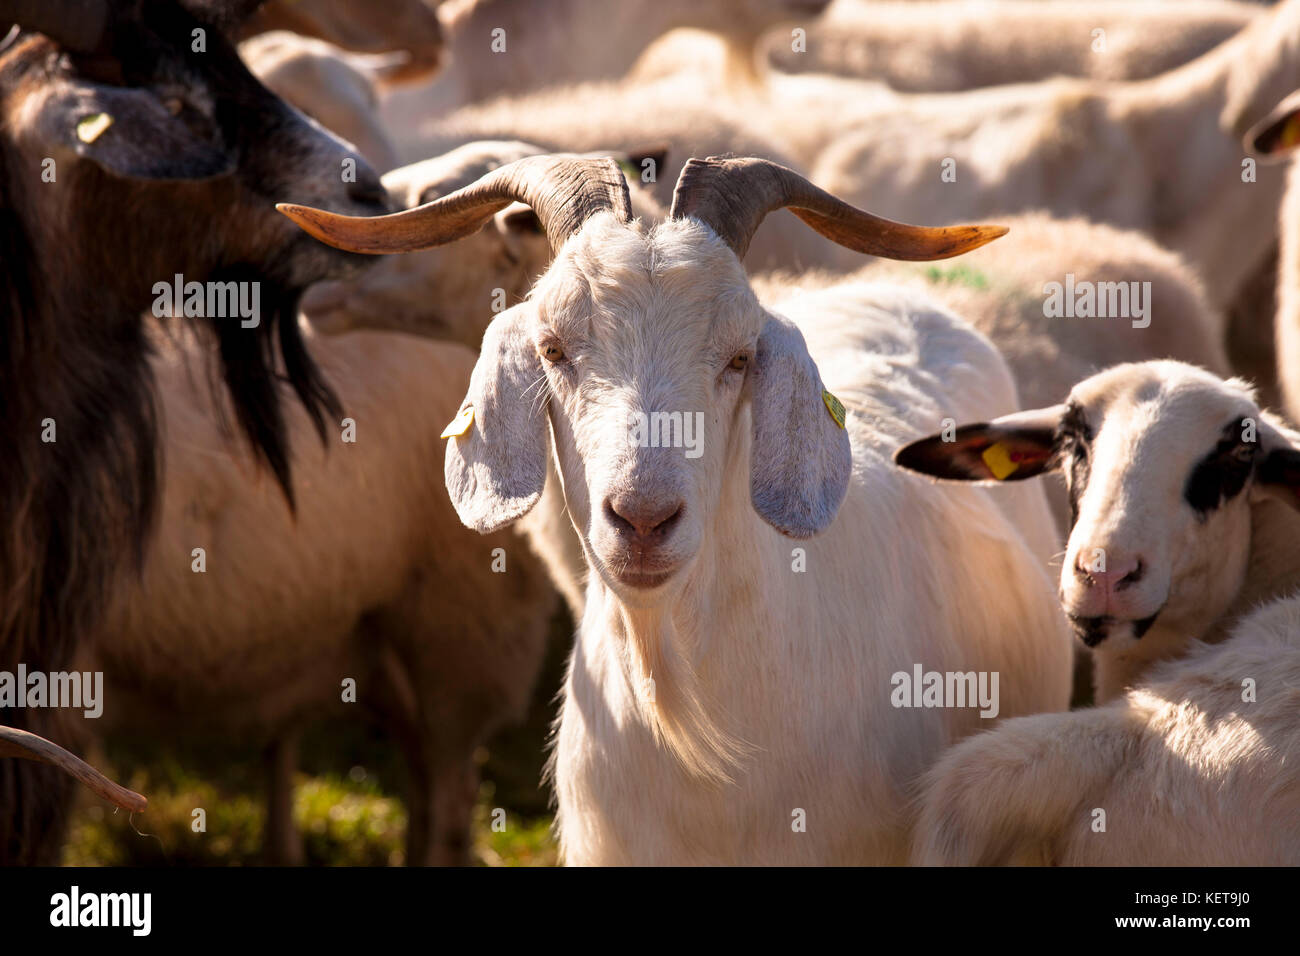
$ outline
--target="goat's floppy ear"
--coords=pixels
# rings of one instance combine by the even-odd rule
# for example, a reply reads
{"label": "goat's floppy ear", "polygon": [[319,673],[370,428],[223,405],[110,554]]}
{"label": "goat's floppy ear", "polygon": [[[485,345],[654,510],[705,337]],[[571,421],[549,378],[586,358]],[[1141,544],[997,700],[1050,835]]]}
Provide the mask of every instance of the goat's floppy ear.
{"label": "goat's floppy ear", "polygon": [[894,453],[894,461],[901,467],[940,479],[969,481],[992,480],[1023,480],[1055,469],[1054,448],[1055,431],[1065,409],[1064,404],[1002,416],[989,423],[967,425],[910,443]]}
{"label": "goat's floppy ear", "polygon": [[61,83],[52,89],[42,105],[37,121],[37,133],[51,151],[69,151],[94,163],[113,175],[129,179],[174,181],[207,179],[231,173],[235,167],[235,157],[220,145],[203,141],[151,92],[142,89],[113,87],[80,81]]}
{"label": "goat's floppy ear", "polygon": [[1257,423],[1260,446],[1253,485],[1255,497],[1274,497],[1294,507],[1300,508],[1300,436],[1277,421],[1262,416]]}
{"label": "goat's floppy ear", "polygon": [[1283,99],[1265,118],[1254,125],[1245,135],[1244,144],[1246,151],[1266,161],[1276,161],[1288,158],[1300,145],[1300,90]]}
{"label": "goat's floppy ear", "polygon": [[751,464],[751,502],[760,516],[783,534],[801,539],[819,533],[832,522],[846,492],[851,470],[851,447],[844,425],[844,408],[824,387],[801,333],[791,322],[770,315],[759,338],[751,379],[753,438]]}
{"label": "goat's floppy ear", "polygon": [[539,499],[545,483],[549,436],[545,397],[544,372],[530,336],[531,313],[528,306],[519,306],[502,313],[488,325],[466,398],[462,402],[458,416],[446,430],[445,481],[450,498],[463,524],[481,533],[491,533],[527,514]]}

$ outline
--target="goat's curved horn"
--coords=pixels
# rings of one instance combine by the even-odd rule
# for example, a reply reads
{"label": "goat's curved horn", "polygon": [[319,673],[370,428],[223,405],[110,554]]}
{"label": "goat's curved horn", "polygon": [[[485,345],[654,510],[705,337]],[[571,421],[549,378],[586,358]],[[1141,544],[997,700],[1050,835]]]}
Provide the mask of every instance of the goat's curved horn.
{"label": "goat's curved horn", "polygon": [[969,225],[942,227],[921,227],[885,219],[860,210],[817,187],[795,171],[761,158],[714,158],[688,160],[675,187],[670,219],[694,217],[708,225],[733,249],[739,259],[744,257],[753,235],[768,213],[786,206],[813,229],[842,246],[868,254],[900,260],[930,260],[948,258],[972,250],[1008,233],[1003,226]]}
{"label": "goat's curved horn", "polygon": [[67,50],[78,53],[94,53],[104,51],[109,37],[111,12],[108,0],[0,0],[0,24],[16,23],[22,27],[44,34]]}
{"label": "goat's curved horn", "polygon": [[122,808],[133,812],[142,811],[147,807],[147,799],[142,795],[114,783],[89,765],[63,748],[40,736],[6,726],[0,726],[0,757],[13,757],[47,763],[59,768],[77,779],[96,794]]}
{"label": "goat's curved horn", "polygon": [[498,211],[516,200],[533,208],[555,251],[593,215],[601,211],[613,211],[623,223],[632,219],[628,186],[615,160],[543,155],[523,158],[499,168],[460,190],[406,211],[378,217],[349,217],[295,204],[277,204],[276,208],[316,239],[343,250],[372,254],[416,251],[444,244],[474,233]]}

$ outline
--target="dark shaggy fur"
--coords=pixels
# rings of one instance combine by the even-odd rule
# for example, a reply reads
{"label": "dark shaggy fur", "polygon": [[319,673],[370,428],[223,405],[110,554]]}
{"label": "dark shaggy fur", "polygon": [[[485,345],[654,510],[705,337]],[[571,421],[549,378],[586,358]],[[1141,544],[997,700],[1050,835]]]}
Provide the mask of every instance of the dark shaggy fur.
{"label": "dark shaggy fur", "polygon": [[[260,326],[247,330],[231,319],[205,319],[237,424],[292,499],[286,428],[278,385],[287,380],[324,436],[325,414],[337,417],[338,404],[306,350],[297,325],[297,301],[306,282],[338,272],[343,259],[324,259],[281,224],[269,198],[249,194],[249,185],[267,179],[257,164],[294,175],[292,146],[314,144],[289,110],[252,79],[219,33],[199,59],[166,47],[167,37],[188,38],[197,21],[187,9],[159,0],[120,6],[142,10],[151,30],[117,29],[113,56],[74,61],[81,76],[116,86],[143,86],[156,79],[159,57],[170,56],[179,75],[199,76],[218,101],[216,137],[239,158],[239,171],[225,180],[141,182],[114,177],[91,162],[64,162],[58,173],[63,215],[46,215],[41,204],[56,187],[39,185],[4,122],[62,61],[46,39],[26,36],[0,54],[0,463],[0,670],[69,670],[82,643],[93,639],[123,571],[138,570],[150,535],[160,475],[156,413],[145,322],[154,284],[182,271],[187,281],[257,281],[262,285]],[[55,862],[72,785],[58,770],[26,761],[0,758],[0,864]],[[4,709],[0,723],[28,729],[75,750],[71,723],[52,710]],[[196,2],[186,6],[216,10],[208,24],[230,24],[255,3]],[[45,419],[53,419],[57,441],[41,441]]]}

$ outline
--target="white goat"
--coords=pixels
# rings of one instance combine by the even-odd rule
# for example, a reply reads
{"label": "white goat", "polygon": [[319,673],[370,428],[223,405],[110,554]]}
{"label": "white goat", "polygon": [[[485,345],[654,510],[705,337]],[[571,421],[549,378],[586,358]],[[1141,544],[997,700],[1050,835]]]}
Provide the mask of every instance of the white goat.
{"label": "white goat", "polygon": [[1300,517],[1276,498],[1277,470],[1294,456],[1295,437],[1259,407],[1249,386],[1179,362],[1159,361],[1114,366],[1074,386],[1064,404],[1014,414],[987,424],[969,425],[911,444],[897,453],[896,460],[907,468],[944,479],[1017,481],[1055,470],[1064,473],[1070,498],[1071,528],[1060,577],[1061,601],[1082,642],[1094,649],[1097,699],[1108,702],[1137,684],[1154,661],[1182,656],[1194,639],[1218,640],[1241,611],[1300,585]]}
{"label": "white goat", "polygon": [[[1237,866],[1300,866],[1300,597],[1269,603],[1239,623],[1224,644],[1198,648],[1185,659],[1162,666],[1118,701],[1103,708],[1015,719],[957,745],[928,773],[913,854],[915,863],[980,865]],[[1292,461],[1290,481],[1294,489],[1300,463]]]}
{"label": "white goat", "polygon": [[[755,159],[692,161],[682,174],[670,220],[649,231],[632,222],[626,184],[614,163],[537,156],[502,168],[464,191],[388,219],[348,219],[293,205],[280,208],[316,237],[361,252],[407,251],[454,240],[517,199],[534,207],[558,253],[527,301],[492,321],[446,454],[447,487],[463,522],[486,533],[525,515],[541,495],[551,449],[593,575],[571,662],[554,758],[560,837],[568,863],[804,862],[903,861],[911,823],[906,794],[939,749],[981,724],[976,709],[903,710],[898,683],[918,665],[943,672],[998,672],[1001,715],[1062,708],[1068,697],[1071,647],[1041,559],[1054,545],[1042,492],[999,506],[985,489],[952,489],[941,497],[888,464],[888,449],[942,415],[1015,406],[1014,386],[997,352],[978,333],[918,295],[850,281],[787,301],[783,316],[758,304],[738,261],[765,213],[788,205],[822,234],[866,253],[913,258],[955,255],[999,234],[983,226],[930,230],[879,220],[826,194],[789,170]],[[673,415],[709,430],[699,443],[637,440],[638,415]],[[822,378],[850,408],[846,418]]]}
{"label": "white goat", "polygon": [[[1183,67],[1142,82],[1118,83],[1071,79],[945,95],[898,95],[881,106],[878,89],[869,88],[875,106],[851,110],[845,131],[814,162],[795,149],[819,185],[892,216],[941,222],[1037,209],[1143,230],[1180,255],[1201,275],[1216,307],[1225,308],[1268,254],[1277,235],[1274,223],[1284,181],[1277,169],[1245,170],[1240,135],[1300,83],[1300,0],[1286,0],[1221,46]],[[809,104],[794,102],[755,117],[780,126],[799,123]]]}

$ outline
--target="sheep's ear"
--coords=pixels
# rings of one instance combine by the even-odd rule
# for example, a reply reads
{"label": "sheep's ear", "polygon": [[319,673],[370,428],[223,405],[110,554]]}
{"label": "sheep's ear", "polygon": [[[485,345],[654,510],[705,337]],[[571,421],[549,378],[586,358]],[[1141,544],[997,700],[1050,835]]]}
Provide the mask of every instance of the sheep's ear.
{"label": "sheep's ear", "polygon": [[1252,127],[1243,138],[1246,151],[1262,159],[1287,159],[1300,144],[1300,90],[1287,97],[1265,118]]}
{"label": "sheep's ear", "polygon": [[1253,496],[1276,498],[1300,509],[1300,437],[1278,422],[1262,417],[1258,422],[1260,449],[1253,485]]}
{"label": "sheep's ear", "polygon": [[488,325],[466,397],[455,420],[443,432],[448,441],[445,460],[445,481],[450,498],[463,524],[483,534],[493,532],[525,515],[538,501],[545,483],[548,448],[546,392],[538,393],[538,387],[544,387],[544,373],[530,336],[531,313],[525,305],[503,312]]}
{"label": "sheep's ear", "polygon": [[910,443],[895,453],[894,460],[901,467],[940,479],[968,481],[995,480],[1020,480],[1036,476],[1055,469],[1054,435],[1064,410],[1063,404],[1004,416],[989,423],[966,425]]}
{"label": "sheep's ear", "polygon": [[751,500],[759,516],[784,534],[801,539],[818,533],[831,523],[846,492],[851,469],[851,446],[844,426],[844,408],[824,387],[800,331],[788,321],[770,315],[759,339],[751,376],[753,438],[751,468]]}
{"label": "sheep's ear", "polygon": [[181,119],[172,115],[157,96],[145,90],[71,81],[57,84],[44,99],[36,124],[39,137],[55,155],[65,150],[94,163],[113,175],[129,179],[174,181],[207,179],[228,174],[236,167],[233,155],[216,143],[209,143],[198,137]]}

